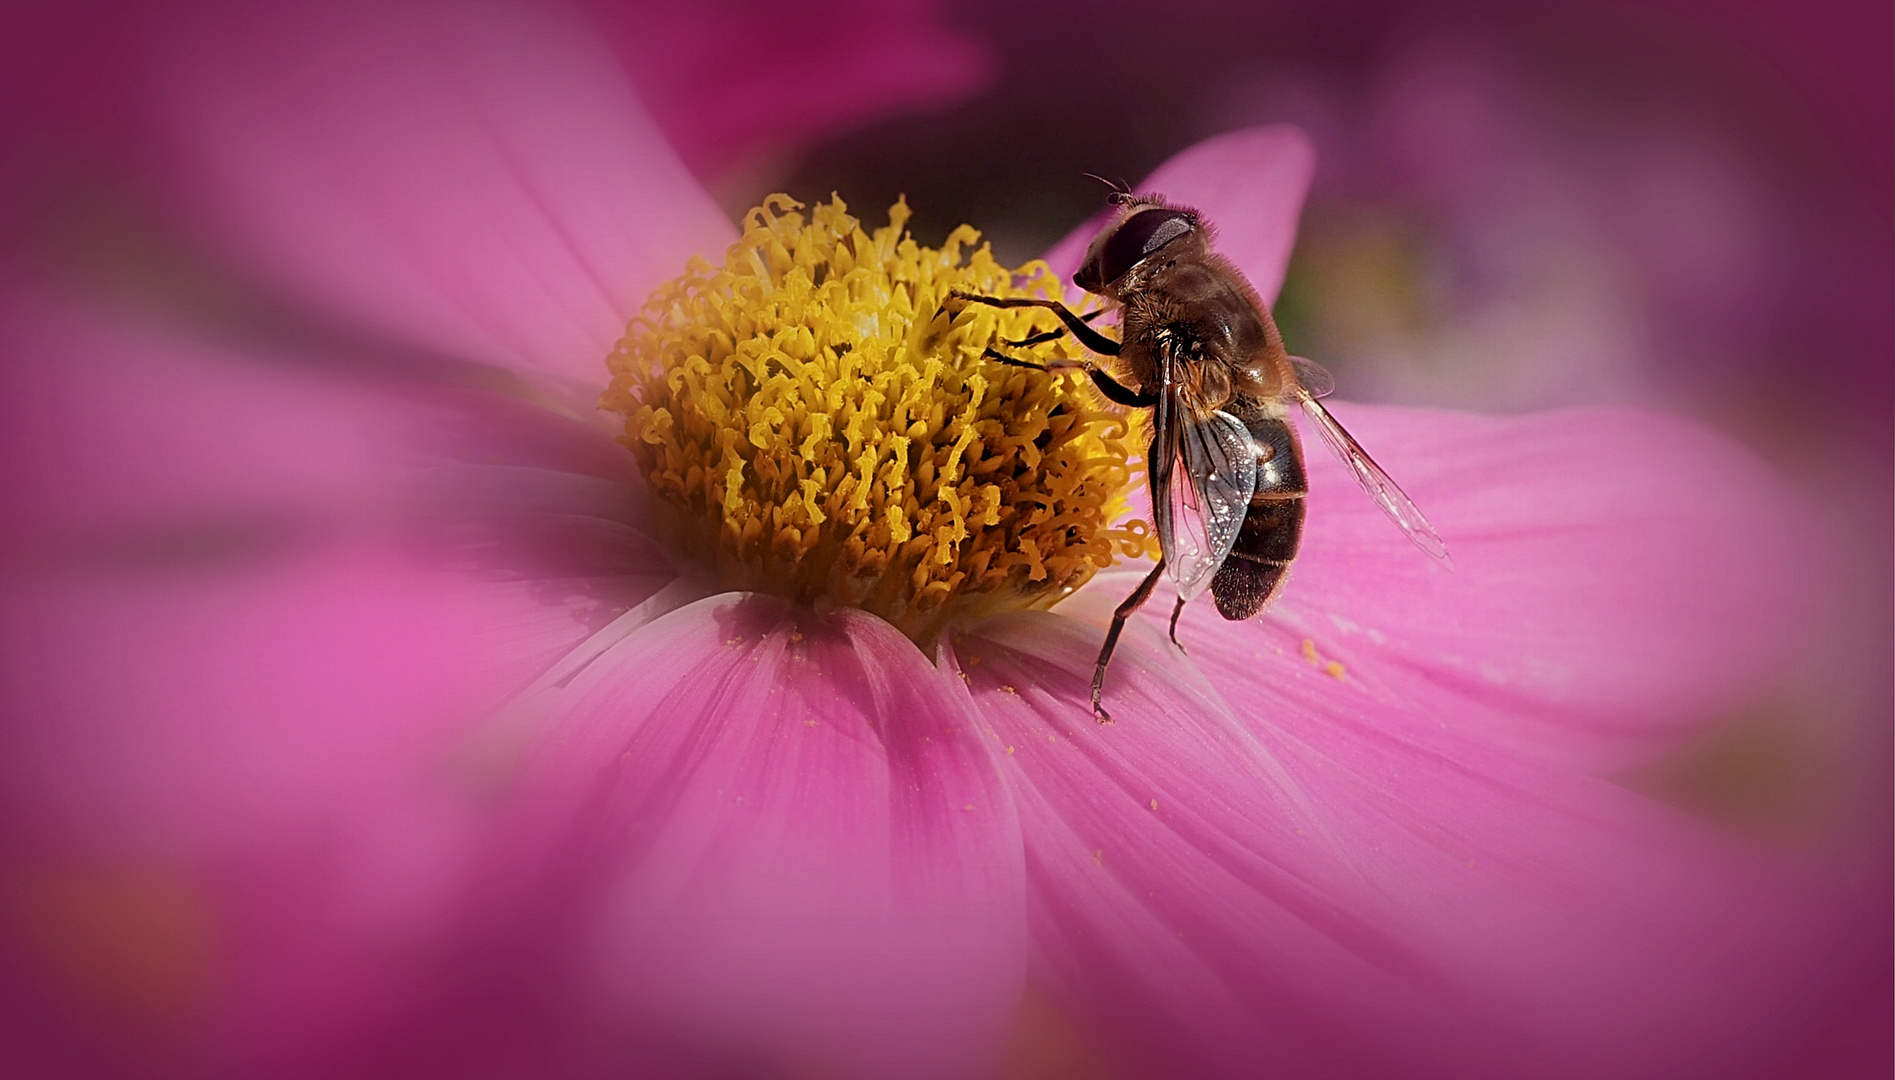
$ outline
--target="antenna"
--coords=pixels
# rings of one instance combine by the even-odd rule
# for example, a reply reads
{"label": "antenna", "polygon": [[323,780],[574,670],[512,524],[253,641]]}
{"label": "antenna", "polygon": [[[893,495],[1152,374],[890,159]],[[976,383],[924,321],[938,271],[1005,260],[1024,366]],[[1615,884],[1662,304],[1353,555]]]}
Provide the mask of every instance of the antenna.
{"label": "antenna", "polygon": [[1115,182],[1093,173],[1083,173],[1082,175],[1097,181],[1106,186],[1111,192],[1108,198],[1110,202],[1116,205],[1121,205],[1133,199],[1134,195],[1130,187],[1122,180]]}

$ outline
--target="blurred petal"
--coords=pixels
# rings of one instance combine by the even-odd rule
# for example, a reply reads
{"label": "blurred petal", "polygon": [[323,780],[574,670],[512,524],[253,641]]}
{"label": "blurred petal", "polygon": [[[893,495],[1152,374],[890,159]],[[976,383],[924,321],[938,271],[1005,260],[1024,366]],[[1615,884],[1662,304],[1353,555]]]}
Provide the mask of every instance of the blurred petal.
{"label": "blurred petal", "polygon": [[272,280],[409,343],[458,356],[550,373],[592,388],[602,382],[604,358],[649,291],[696,253],[715,257],[733,236],[730,226],[688,175],[642,111],[621,69],[582,21],[553,5],[488,0],[467,4],[414,0],[400,4],[306,3],[193,11],[170,26],[159,52],[161,105],[179,150],[171,164],[179,197]]}
{"label": "blurred petal", "polygon": [[[1174,156],[1136,187],[1139,192],[1160,194],[1170,201],[1197,209],[1216,230],[1215,248],[1243,271],[1266,304],[1274,302],[1286,272],[1302,205],[1315,169],[1314,150],[1304,132],[1286,124],[1235,131],[1203,141]],[[1102,212],[1067,236],[1044,256],[1053,269],[1067,280],[1077,268],[1090,242],[1111,215]]]}
{"label": "blurred petal", "polygon": [[203,1038],[222,1023],[263,1047],[349,1026],[380,1011],[455,903],[495,791],[520,748],[477,727],[493,704],[672,579],[670,565],[637,530],[643,520],[622,453],[599,431],[543,409],[469,388],[347,378],[277,358],[234,356],[16,292],[0,318],[0,458],[13,503],[0,540],[0,936],[14,943],[22,995],[66,1000],[80,1034],[128,1043],[131,1058],[229,1052]]}
{"label": "blurred petal", "polygon": [[14,291],[0,298],[0,381],[0,478],[9,494],[9,511],[0,529],[13,545],[108,532],[138,522],[147,526],[211,524],[247,511],[255,528],[304,526],[315,513],[358,522],[389,495],[403,468],[419,461],[418,435],[444,422],[448,411],[437,404],[406,402],[334,379],[246,362],[180,341],[114,325],[110,313]]}
{"label": "blurred petal", "polygon": [[[1801,510],[1780,479],[1740,448],[1706,429],[1661,415],[1630,410],[1576,410],[1510,418],[1332,403],[1331,408],[1437,525],[1454,558],[1451,572],[1415,548],[1317,440],[1303,444],[1311,490],[1302,546],[1283,592],[1256,622],[1232,625],[1204,601],[1186,606],[1177,634],[1194,662],[1232,700],[1306,683],[1313,697],[1389,706],[1416,724],[1402,735],[1452,754],[1503,747],[1597,774],[1645,763],[1783,679],[1807,606],[1799,595],[1819,546],[1800,537]],[[1100,573],[1059,610],[1103,627],[1113,606],[1131,592],[1149,564]],[[1171,597],[1164,591],[1142,611],[1153,620],[1169,617]]]}
{"label": "blurred petal", "polygon": [[132,0],[79,0],[71,4],[49,5],[14,3],[0,8],[0,125],[10,143],[25,128],[58,128],[68,131],[83,130],[125,119],[111,114],[122,108],[132,38],[139,20],[127,17]]}
{"label": "blurred petal", "polygon": [[1414,549],[1324,448],[1305,445],[1310,487],[1304,545],[1283,595],[1258,626],[1223,626],[1209,605],[1194,605],[1179,636],[1226,694],[1248,694],[1228,683],[1266,687],[1291,670],[1310,674],[1334,661],[1342,681],[1324,692],[1396,706],[1417,725],[1402,735],[1436,747],[1524,749],[1593,772],[1639,763],[1779,676],[1799,614],[1795,503],[1759,463],[1707,430],[1654,414],[1625,410],[1587,410],[1498,418],[1340,404],[1333,410],[1433,520],[1453,553],[1455,570],[1448,572]]}
{"label": "blurred petal", "polygon": [[12,501],[0,534],[10,569],[35,588],[75,588],[97,595],[81,607],[103,614],[138,592],[113,593],[116,582],[166,583],[186,603],[197,586],[214,590],[341,554],[372,559],[386,573],[422,580],[454,609],[444,655],[483,639],[475,683],[511,691],[606,620],[640,602],[674,575],[669,562],[644,535],[644,497],[622,448],[588,424],[504,396],[463,387],[341,377],[277,357],[244,357],[115,320],[95,309],[14,289],[2,302],[0,472]]}
{"label": "blurred petal", "polygon": [[552,705],[529,804],[553,834],[529,845],[529,860],[557,859],[556,864],[506,876],[583,902],[548,919],[581,929],[576,951],[592,991],[576,1006],[610,1027],[637,1016],[639,1029],[620,1034],[656,1060],[676,1056],[699,1067],[874,1076],[958,1075],[990,1056],[1018,1000],[1025,945],[1018,824],[990,751],[969,727],[964,691],[884,622],[854,611],[814,618],[773,600],[728,594],[664,615],[600,657]]}
{"label": "blurred petal", "polygon": [[1098,637],[1069,620],[1037,613],[997,618],[954,645],[978,707],[1007,753],[1027,844],[1034,978],[1110,1048],[1135,1054],[1131,1072],[1249,1076],[1265,1061],[1276,1076],[1719,1076],[1813,1019],[1802,957],[1821,929],[1786,930],[1761,883],[1657,807],[1608,784],[1498,753],[1471,767],[1405,743],[1380,729],[1388,709],[1362,715],[1284,694],[1239,701],[1251,718],[1241,724],[1151,626],[1134,624],[1107,679],[1116,724],[1094,724],[1083,701]]}
{"label": "blurred petal", "polygon": [[833,136],[845,128],[901,112],[942,106],[976,90],[987,78],[991,60],[982,44],[950,29],[931,0],[826,0],[796,5],[792,17],[776,2],[705,5],[630,5],[596,2],[587,7],[626,64],[666,138],[698,177],[712,180],[729,170]]}
{"label": "blurred petal", "polygon": [[169,568],[146,573],[12,573],[5,582],[5,689],[12,718],[4,728],[7,819],[39,841],[114,852],[187,851],[272,837],[342,803],[372,820],[383,785],[434,748],[454,720],[453,639],[441,635],[439,590],[382,553],[332,550],[219,569]]}
{"label": "blurred petal", "polygon": [[[10,567],[0,578],[0,774],[0,877],[6,880],[8,933],[31,926],[31,948],[14,957],[50,997],[72,1000],[80,1025],[100,1025],[117,1042],[192,1043],[233,1013],[257,1008],[291,971],[303,1013],[323,1012],[307,990],[314,973],[367,968],[356,989],[385,982],[388,942],[425,940],[453,899],[482,818],[478,779],[455,767],[478,685],[507,677],[507,654],[477,654],[484,628],[533,600],[491,603],[370,536],[329,535],[314,543],[171,560],[146,556]],[[138,1024],[113,1019],[128,996],[150,1008]]]}

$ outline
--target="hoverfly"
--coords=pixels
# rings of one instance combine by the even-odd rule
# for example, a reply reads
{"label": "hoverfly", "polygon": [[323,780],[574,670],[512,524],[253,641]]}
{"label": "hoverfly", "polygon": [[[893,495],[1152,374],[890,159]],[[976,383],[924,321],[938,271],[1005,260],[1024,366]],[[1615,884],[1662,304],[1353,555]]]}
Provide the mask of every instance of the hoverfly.
{"label": "hoverfly", "polygon": [[[1070,333],[1091,352],[1116,359],[1124,382],[1087,360],[1054,363],[1053,368],[1081,367],[1109,401],[1154,411],[1154,435],[1146,460],[1160,559],[1140,585],[1117,607],[1090,684],[1093,713],[1100,722],[1111,721],[1101,702],[1104,676],[1125,622],[1150,596],[1166,572],[1178,591],[1169,629],[1173,643],[1182,606],[1208,588],[1223,618],[1244,621],[1258,614],[1280,588],[1301,540],[1306,487],[1300,443],[1285,406],[1292,399],[1381,509],[1423,552],[1452,568],[1441,537],[1409,498],[1319,401],[1334,388],[1330,375],[1311,361],[1289,355],[1273,319],[1242,272],[1211,248],[1212,229],[1196,212],[1154,196],[1115,190],[1110,198],[1118,213],[1092,242],[1073,280],[1082,290],[1105,298],[1108,306],[1081,317],[1056,300],[958,295],[963,301],[1005,308],[1040,306],[1056,314],[1063,326],[1008,345],[1029,346]],[[1114,307],[1120,312],[1120,338],[1114,341],[1089,323]],[[1016,366],[1045,367],[988,349],[984,358]]]}

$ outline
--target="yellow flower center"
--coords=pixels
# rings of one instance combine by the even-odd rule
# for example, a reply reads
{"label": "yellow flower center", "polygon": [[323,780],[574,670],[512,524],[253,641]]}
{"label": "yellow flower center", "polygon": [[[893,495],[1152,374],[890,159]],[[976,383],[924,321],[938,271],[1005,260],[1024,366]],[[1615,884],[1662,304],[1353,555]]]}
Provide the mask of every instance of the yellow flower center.
{"label": "yellow flower center", "polygon": [[748,214],[720,269],[694,258],[683,276],[657,289],[608,359],[614,378],[601,404],[627,418],[625,438],[650,484],[671,542],[712,564],[723,586],[869,610],[923,644],[957,621],[998,611],[1050,606],[1122,553],[1145,553],[1150,543],[1144,522],[1120,522],[1134,441],[1125,418],[1107,411],[1083,377],[1016,368],[982,358],[988,348],[1038,363],[1084,355],[1069,338],[1022,346],[1009,344],[1058,325],[1044,309],[1001,309],[962,302],[951,293],[1061,298],[1059,280],[1042,261],[1004,268],[968,225],[954,230],[940,250],[920,246],[905,234],[906,202],[891,207],[888,226],[867,233],[839,199],[809,209],[779,194]]}

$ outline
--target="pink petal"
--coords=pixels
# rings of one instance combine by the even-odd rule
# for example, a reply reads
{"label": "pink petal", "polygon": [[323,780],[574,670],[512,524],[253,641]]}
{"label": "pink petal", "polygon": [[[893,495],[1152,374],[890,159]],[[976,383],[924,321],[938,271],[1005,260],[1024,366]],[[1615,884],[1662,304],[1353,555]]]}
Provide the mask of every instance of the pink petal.
{"label": "pink petal", "polygon": [[178,523],[230,514],[240,503],[252,513],[251,526],[296,525],[314,511],[359,521],[389,494],[403,466],[420,460],[404,443],[422,430],[444,422],[447,410],[434,403],[404,403],[331,378],[252,363],[177,340],[118,326],[101,310],[14,292],[0,298],[0,344],[8,360],[0,370],[0,481],[9,493],[10,507],[0,531],[15,539],[102,531],[134,521]]}
{"label": "pink petal", "polygon": [[186,13],[169,25],[159,55],[161,103],[178,151],[169,163],[180,199],[269,279],[407,342],[453,355],[550,373],[593,388],[604,381],[604,357],[650,290],[696,254],[716,257],[733,236],[730,226],[685,171],[642,111],[623,73],[588,27],[551,5],[487,0],[473,5],[417,0],[397,5],[305,2]]}
{"label": "pink petal", "polygon": [[511,887],[549,888],[562,906],[544,918],[578,930],[575,961],[589,993],[573,1007],[657,1058],[676,1053],[700,1065],[871,1076],[958,1075],[990,1055],[1017,1001],[1024,951],[1018,825],[989,747],[972,732],[963,691],[885,623],[854,611],[814,618],[773,600],[725,595],[676,611],[644,627],[590,665],[552,708],[529,803],[539,824],[528,859],[555,863],[505,875]]}
{"label": "pink petal", "polygon": [[[1621,410],[1571,411],[1508,419],[1341,404],[1333,410],[1429,515],[1454,555],[1450,573],[1413,548],[1324,448],[1304,446],[1311,490],[1303,546],[1284,593],[1258,626],[1223,627],[1208,604],[1193,605],[1179,633],[1188,648],[1203,641],[1202,663],[1234,701],[1294,670],[1310,672],[1333,660],[1342,666],[1341,696],[1397,706],[1418,725],[1403,735],[1435,746],[1494,746],[1527,750],[1593,771],[1628,766],[1673,744],[1674,737],[1754,694],[1782,673],[1799,606],[1792,599],[1801,555],[1790,537],[1798,514],[1779,483],[1739,449],[1706,431],[1659,415]],[[1306,638],[1320,661],[1304,656]]]}
{"label": "pink petal", "polygon": [[[1215,248],[1241,268],[1266,303],[1273,303],[1286,273],[1301,208],[1316,166],[1313,147],[1304,132],[1286,124],[1230,132],[1201,142],[1177,154],[1136,187],[1140,193],[1158,192],[1170,201],[1197,209],[1216,229]],[[1068,235],[1044,256],[1062,279],[1071,279],[1092,239],[1110,217],[1104,211]]]}
{"label": "pink petal", "polygon": [[1362,715],[1309,696],[1260,694],[1234,703],[1251,714],[1242,724],[1151,626],[1134,623],[1107,680],[1115,725],[1094,724],[1084,700],[1098,634],[1054,615],[1026,614],[993,620],[954,645],[978,708],[1007,752],[1027,846],[1034,982],[1047,988],[1110,1060],[1129,1053],[1132,1075],[1252,1076],[1264,1061],[1274,1076],[1720,1076],[1793,1046],[1824,1007],[1810,998],[1825,941],[1818,911],[1796,924],[1772,890],[1659,808],[1608,784],[1498,752],[1470,766],[1414,746],[1381,729],[1391,710]]}
{"label": "pink petal", "polygon": [[[80,972],[73,1022],[140,1058],[175,1041],[212,1058],[231,1051],[221,1027],[253,1039],[256,1013],[287,1008],[305,1030],[379,1008],[411,950],[436,937],[483,832],[486,763],[467,746],[477,698],[520,673],[510,652],[483,652],[485,627],[544,600],[466,593],[462,579],[423,571],[383,545],[330,541],[318,547],[249,557],[230,565],[37,567],[0,576],[0,698],[9,721],[0,727],[0,871],[33,907],[34,946],[16,959],[40,996],[70,998],[71,956],[100,958]],[[159,1012],[174,1030],[109,1006],[139,992],[180,1000]],[[173,961],[154,988],[144,957],[153,949]],[[126,924],[161,936],[142,945]],[[172,921],[196,933],[173,942]],[[6,922],[24,917],[15,894]]]}
{"label": "pink petal", "polygon": [[779,4],[655,5],[590,4],[591,13],[621,56],[666,137],[697,176],[711,178],[827,138],[848,127],[895,113],[942,106],[979,88],[988,78],[991,63],[985,47],[942,23],[937,3],[834,0],[799,5],[791,18]]}
{"label": "pink petal", "polygon": [[[0,868],[8,892],[0,914],[10,939],[27,926],[33,945],[16,958],[24,998],[72,997],[80,1036],[124,1044],[191,1042],[191,1058],[238,1052],[205,1032],[226,1021],[249,1041],[337,1028],[385,1010],[420,944],[436,939],[454,903],[510,749],[477,724],[502,694],[517,691],[593,631],[671,580],[670,566],[643,537],[621,447],[568,417],[463,389],[337,379],[316,369],[229,355],[111,325],[97,314],[13,297],[0,324],[0,433],[11,504],[0,584]],[[113,922],[167,916],[197,935],[175,943],[177,986],[148,983],[140,945]],[[155,1030],[113,1005],[140,991],[180,1002],[162,1016],[185,1030]]]}
{"label": "pink petal", "polygon": [[110,611],[110,581],[177,579],[187,603],[191,584],[268,578],[275,569],[340,551],[378,564],[378,573],[413,576],[456,608],[451,636],[461,649],[480,636],[484,660],[469,667],[511,691],[612,616],[640,602],[674,575],[668,559],[641,533],[646,513],[629,455],[601,431],[511,398],[462,388],[338,377],[273,356],[265,363],[114,321],[100,310],[15,291],[1,300],[0,345],[9,361],[0,374],[0,475],[12,499],[0,536],[27,581],[99,591],[87,610]]}
{"label": "pink petal", "polygon": [[8,831],[31,834],[23,843],[114,852],[189,851],[259,841],[344,803],[369,814],[381,781],[413,767],[418,755],[440,752],[458,717],[450,707],[460,694],[447,675],[459,666],[436,625],[443,602],[437,586],[370,549],[331,551],[251,560],[224,567],[121,567],[118,572],[9,574],[4,583],[5,690],[12,718],[4,731]]}

